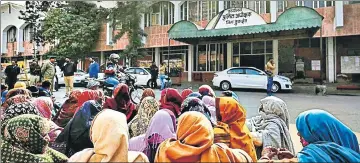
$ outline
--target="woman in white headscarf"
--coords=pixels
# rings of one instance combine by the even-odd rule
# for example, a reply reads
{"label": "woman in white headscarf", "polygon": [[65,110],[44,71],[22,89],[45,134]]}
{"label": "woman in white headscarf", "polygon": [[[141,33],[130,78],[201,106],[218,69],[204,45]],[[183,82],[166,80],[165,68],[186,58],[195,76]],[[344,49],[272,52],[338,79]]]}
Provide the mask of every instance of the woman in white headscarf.
{"label": "woman in white headscarf", "polygon": [[254,141],[256,147],[259,154],[256,156],[261,157],[260,153],[266,153],[267,147],[284,148],[288,150],[294,154],[294,149],[289,130],[289,115],[286,103],[278,97],[270,96],[260,100],[259,115],[253,118],[247,119],[246,123],[250,131]]}

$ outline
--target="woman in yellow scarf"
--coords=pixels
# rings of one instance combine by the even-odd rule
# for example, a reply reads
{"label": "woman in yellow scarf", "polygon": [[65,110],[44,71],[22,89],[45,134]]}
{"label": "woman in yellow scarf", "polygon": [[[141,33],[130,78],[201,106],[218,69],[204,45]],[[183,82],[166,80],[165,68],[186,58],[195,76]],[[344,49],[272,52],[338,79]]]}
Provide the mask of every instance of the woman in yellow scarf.
{"label": "woman in yellow scarf", "polygon": [[77,153],[70,158],[68,162],[149,162],[147,157],[144,153],[128,151],[128,128],[125,114],[113,110],[107,109],[103,109],[94,119],[92,125],[90,129],[90,138],[94,145],[94,148],[89,148]]}
{"label": "woman in yellow scarf", "polygon": [[246,120],[246,111],[234,98],[230,97],[220,97],[216,99],[216,112],[218,123],[214,129],[215,135],[215,143],[219,142],[228,143],[230,148],[237,149],[241,149],[249,154],[253,161],[256,161],[257,159],[255,147],[249,130],[245,124]]}
{"label": "woman in yellow scarf", "polygon": [[180,116],[178,126],[177,133],[177,139],[168,139],[159,145],[158,151],[155,157],[155,162],[252,162],[251,157],[243,151],[239,149],[232,149],[222,143],[214,144],[214,133],[210,122],[201,112],[190,111],[185,113]]}

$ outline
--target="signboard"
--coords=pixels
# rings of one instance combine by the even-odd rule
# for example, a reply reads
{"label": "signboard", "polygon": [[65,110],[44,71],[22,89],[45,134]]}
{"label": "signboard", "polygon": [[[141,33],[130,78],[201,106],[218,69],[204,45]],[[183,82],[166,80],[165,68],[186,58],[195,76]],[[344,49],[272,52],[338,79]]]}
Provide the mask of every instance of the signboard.
{"label": "signboard", "polygon": [[233,8],[225,10],[224,10],[220,17],[218,22],[215,27],[215,29],[230,28],[235,27],[248,26],[261,25],[266,24],[265,20],[258,14],[255,12],[249,9],[245,8]]}
{"label": "signboard", "polygon": [[311,67],[313,71],[319,71],[321,67],[321,65],[320,60],[312,60],[311,63]]}
{"label": "signboard", "polygon": [[360,56],[341,56],[341,73],[356,74],[360,74]]}

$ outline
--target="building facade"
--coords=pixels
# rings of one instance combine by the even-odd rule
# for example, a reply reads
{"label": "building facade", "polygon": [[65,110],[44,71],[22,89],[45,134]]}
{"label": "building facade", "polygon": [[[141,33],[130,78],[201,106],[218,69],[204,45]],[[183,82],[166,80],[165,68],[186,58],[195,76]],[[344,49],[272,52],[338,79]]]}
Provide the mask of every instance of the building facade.
{"label": "building facade", "polygon": [[[302,69],[304,77],[319,80],[321,76],[329,82],[336,82],[338,74],[345,74],[352,77],[354,81],[359,80],[360,68],[360,4],[354,1],[165,1],[152,4],[150,13],[144,15],[141,25],[148,36],[143,39],[148,55],[132,61],[132,66],[148,67],[153,60],[158,64],[162,62],[169,63],[170,69],[181,70],[181,81],[186,82],[196,81],[205,82],[211,82],[214,73],[231,67],[250,66],[262,69],[269,58],[274,58],[277,65],[277,73],[295,75],[298,70],[297,63],[302,63]],[[172,25],[180,21],[185,20],[193,22],[201,28],[206,28],[210,20],[224,10],[231,8],[247,8],[260,15],[266,23],[274,23],[282,12],[296,6],[304,6],[312,8],[324,17],[321,29],[311,38],[294,38],[283,40],[256,40],[250,38],[246,40],[226,42],[213,40],[211,43],[192,45],[177,41],[169,40],[168,32]],[[10,57],[20,52],[25,56],[32,53],[24,46],[26,41],[24,34],[26,25],[19,23],[15,25],[16,29],[12,28],[11,24],[6,26],[2,25],[2,40],[10,40],[7,44],[1,43],[3,57]],[[111,41],[114,34],[109,23],[103,25],[97,45],[93,53],[87,55],[98,59],[102,64],[110,54],[120,52],[129,44],[126,35],[115,42]],[[116,3],[103,1],[104,2],[96,2],[98,6],[111,7]],[[12,43],[10,37],[17,37]],[[87,62],[84,62],[83,67],[87,68]],[[322,49],[323,59],[320,63],[321,54]]]}

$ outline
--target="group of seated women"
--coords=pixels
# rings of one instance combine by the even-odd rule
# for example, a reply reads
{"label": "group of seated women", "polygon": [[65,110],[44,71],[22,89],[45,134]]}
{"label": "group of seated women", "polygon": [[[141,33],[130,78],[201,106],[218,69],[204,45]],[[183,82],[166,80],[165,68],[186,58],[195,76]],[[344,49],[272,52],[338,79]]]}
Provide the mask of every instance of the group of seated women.
{"label": "group of seated women", "polygon": [[190,89],[186,89],[181,92],[172,88],[167,88],[161,91],[161,97],[157,101],[155,93],[152,89],[145,89],[140,103],[136,105],[131,102],[127,85],[119,84],[114,90],[112,97],[105,97],[101,90],[74,90],[58,111],[54,111],[52,98],[46,97],[33,98],[28,90],[23,88],[16,88],[9,91],[1,108],[1,137],[1,162],[168,162],[360,162],[360,152],[357,138],[352,130],[332,115],[324,110],[314,109],[303,112],[296,118],[296,125],[303,149],[296,154],[289,128],[290,118],[288,108],[284,101],[274,96],[270,96],[260,100],[258,116],[247,118],[246,109],[240,103],[239,97],[233,92],[224,92],[218,97],[211,87],[206,85],[200,86],[196,93]]}

